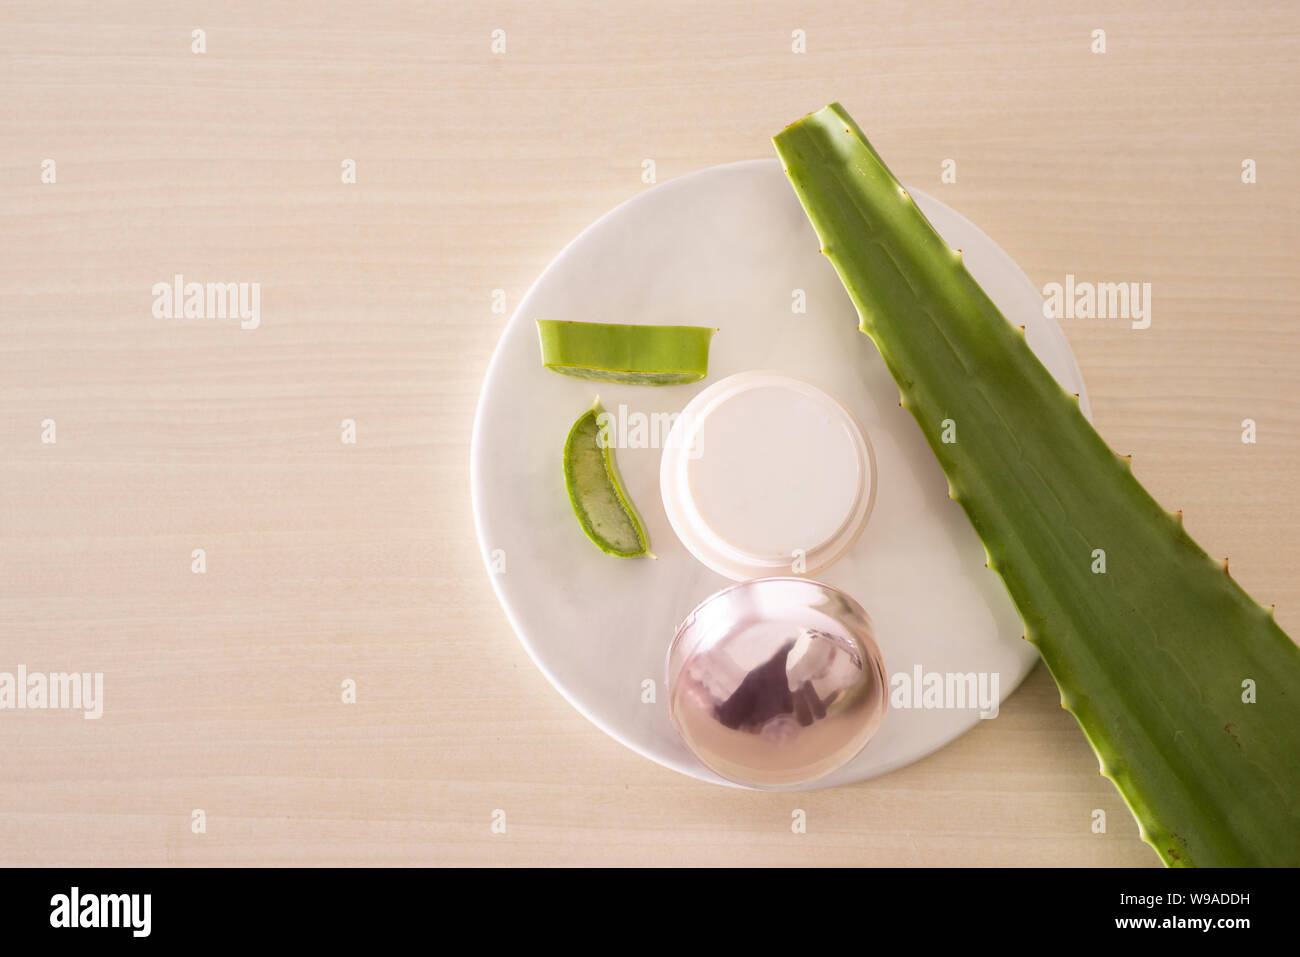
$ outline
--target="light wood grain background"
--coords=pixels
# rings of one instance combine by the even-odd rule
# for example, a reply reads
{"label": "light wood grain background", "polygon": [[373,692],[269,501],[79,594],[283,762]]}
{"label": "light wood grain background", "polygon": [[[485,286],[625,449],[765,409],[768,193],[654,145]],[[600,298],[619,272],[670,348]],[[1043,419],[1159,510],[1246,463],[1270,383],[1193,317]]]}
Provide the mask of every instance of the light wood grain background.
{"label": "light wood grain background", "polygon": [[[0,22],[0,669],[104,671],[104,719],[65,712],[0,712],[0,864],[1156,864],[1041,666],[992,720],[917,765],[860,786],[792,796],[717,789],[668,772],[622,748],[576,714],[531,665],[494,599],[473,532],[468,486],[469,442],[477,392],[506,316],[492,313],[492,290],[504,289],[511,310],[552,255],[600,213],[641,190],[641,160],[654,158],[660,181],[712,164],[769,155],[771,133],[834,98],[844,102],[902,178],[932,192],[983,227],[1040,285],[1065,278],[1153,283],[1153,325],[1137,332],[1121,320],[1065,320],[1102,432],[1166,506],[1184,509],[1188,529],[1294,632],[1300,627],[1297,267],[1300,17],[1294,4],[1064,3],[373,3],[9,3]],[[151,286],[173,277],[262,283],[262,327],[153,318]],[[791,834],[791,808],[808,812],[808,834]],[[342,419],[357,420],[357,445],[340,443]],[[358,682],[358,704],[340,703],[342,679]],[[207,550],[207,574],[191,574],[191,549]],[[957,160],[958,183],[939,183],[943,159]],[[1245,417],[1258,421],[1258,444],[1240,442]],[[57,161],[57,184],[40,183],[42,160]],[[358,183],[340,183],[343,159],[356,160]],[[57,444],[41,444],[42,420],[57,421]],[[507,834],[490,833],[493,810],[507,811]],[[1241,183],[1243,159],[1257,161],[1258,183]],[[191,53],[192,29],[206,30],[207,53]],[[1094,808],[1108,812],[1107,833],[1091,833]],[[506,30],[506,54],[490,52],[492,30]],[[1092,30],[1106,30],[1107,53],[1091,53]],[[191,811],[202,808],[208,832],[191,833]],[[793,30],[806,30],[807,53],[791,52]]]}

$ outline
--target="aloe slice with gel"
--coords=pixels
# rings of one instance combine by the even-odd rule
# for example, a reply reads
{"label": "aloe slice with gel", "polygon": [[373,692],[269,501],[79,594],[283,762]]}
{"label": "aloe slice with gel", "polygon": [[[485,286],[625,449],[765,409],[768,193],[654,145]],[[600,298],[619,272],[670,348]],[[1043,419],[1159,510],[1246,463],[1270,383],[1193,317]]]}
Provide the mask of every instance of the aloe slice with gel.
{"label": "aloe slice with gel", "polygon": [[587,536],[604,552],[621,557],[637,557],[649,554],[647,538],[640,520],[626,493],[618,473],[613,449],[604,436],[599,417],[604,411],[597,397],[592,407],[583,413],[572,427],[565,444],[563,457],[565,484],[573,510]]}
{"label": "aloe slice with gel", "polygon": [[551,320],[537,320],[543,364],[555,372],[579,378],[625,384],[666,385],[695,382],[707,376],[710,341],[717,330],[709,327],[617,324]]}

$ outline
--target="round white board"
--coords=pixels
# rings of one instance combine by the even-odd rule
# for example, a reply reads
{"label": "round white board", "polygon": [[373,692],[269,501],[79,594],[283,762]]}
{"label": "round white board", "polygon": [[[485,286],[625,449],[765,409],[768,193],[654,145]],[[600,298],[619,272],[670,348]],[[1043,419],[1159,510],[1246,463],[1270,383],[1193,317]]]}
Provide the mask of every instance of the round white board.
{"label": "round white board", "polygon": [[[693,759],[676,737],[668,716],[664,657],[677,625],[699,601],[731,582],[692,559],[670,528],[659,495],[660,447],[618,448],[622,480],[643,518],[657,560],[613,558],[589,543],[572,513],[563,483],[561,453],[568,430],[598,392],[607,411],[644,425],[649,444],[664,436],[653,415],[679,412],[696,392],[724,376],[750,369],[774,370],[815,383],[843,401],[858,416],[874,443],[879,483],[873,516],[851,553],[815,577],[852,594],[872,615],[887,674],[996,674],[999,700],[1012,693],[1038,658],[998,577],[984,567],[985,551],[958,505],[947,497],[947,482],[870,340],[857,330],[857,315],[779,165],[774,158],[715,167],[664,183],[619,206],[585,230],[553,260],[520,303],[496,350],[479,399],[471,457],[473,504],[479,537],[495,590],[519,638],[539,668],[572,705],[613,738],[664,766],[707,781],[727,784]],[[535,318],[645,324],[716,326],[707,380],[679,387],[622,386],[563,377],[542,367]],[[1067,391],[1079,393],[1085,416],[1090,409],[1078,366],[1060,328],[1043,314],[1042,297],[1015,263],[975,226],[933,198],[909,186],[912,197],[1006,316],[1025,329],[1030,346]],[[981,720],[977,701],[973,708],[890,708],[878,733],[856,760],[818,783],[827,786],[862,780],[913,762],[952,740]],[[657,703],[643,702],[645,681],[654,681]],[[794,311],[800,289],[807,311]]]}

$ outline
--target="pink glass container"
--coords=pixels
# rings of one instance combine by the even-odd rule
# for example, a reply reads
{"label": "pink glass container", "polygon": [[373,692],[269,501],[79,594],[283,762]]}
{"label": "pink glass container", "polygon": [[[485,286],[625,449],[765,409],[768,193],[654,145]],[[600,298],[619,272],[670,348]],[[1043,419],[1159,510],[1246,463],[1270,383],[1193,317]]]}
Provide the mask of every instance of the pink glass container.
{"label": "pink glass container", "polygon": [[869,616],[857,602],[838,589],[804,578],[769,578],[747,581],[721,590],[701,603],[680,625],[667,654],[671,721],[690,751],[706,766],[732,782],[759,789],[794,789],[808,786],[848,763],[863,750],[882,721],[887,707],[887,680]]}

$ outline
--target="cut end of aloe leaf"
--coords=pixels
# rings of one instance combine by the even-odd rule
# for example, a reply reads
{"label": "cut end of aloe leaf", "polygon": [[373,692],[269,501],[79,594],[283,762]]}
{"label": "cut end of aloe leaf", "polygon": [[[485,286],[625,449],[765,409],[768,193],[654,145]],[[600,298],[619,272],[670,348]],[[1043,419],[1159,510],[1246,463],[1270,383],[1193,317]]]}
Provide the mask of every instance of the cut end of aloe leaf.
{"label": "cut end of aloe leaf", "polygon": [[668,385],[695,382],[707,376],[709,347],[716,329],[696,326],[634,325],[551,320],[537,320],[543,364],[557,373],[584,379],[634,385]]}
{"label": "cut end of aloe leaf", "polygon": [[640,520],[621,482],[612,447],[602,440],[602,424],[599,418],[604,411],[598,398],[591,408],[584,412],[573,425],[566,441],[563,456],[565,483],[572,508],[587,536],[604,552],[620,557],[637,557],[649,555],[647,538]]}

